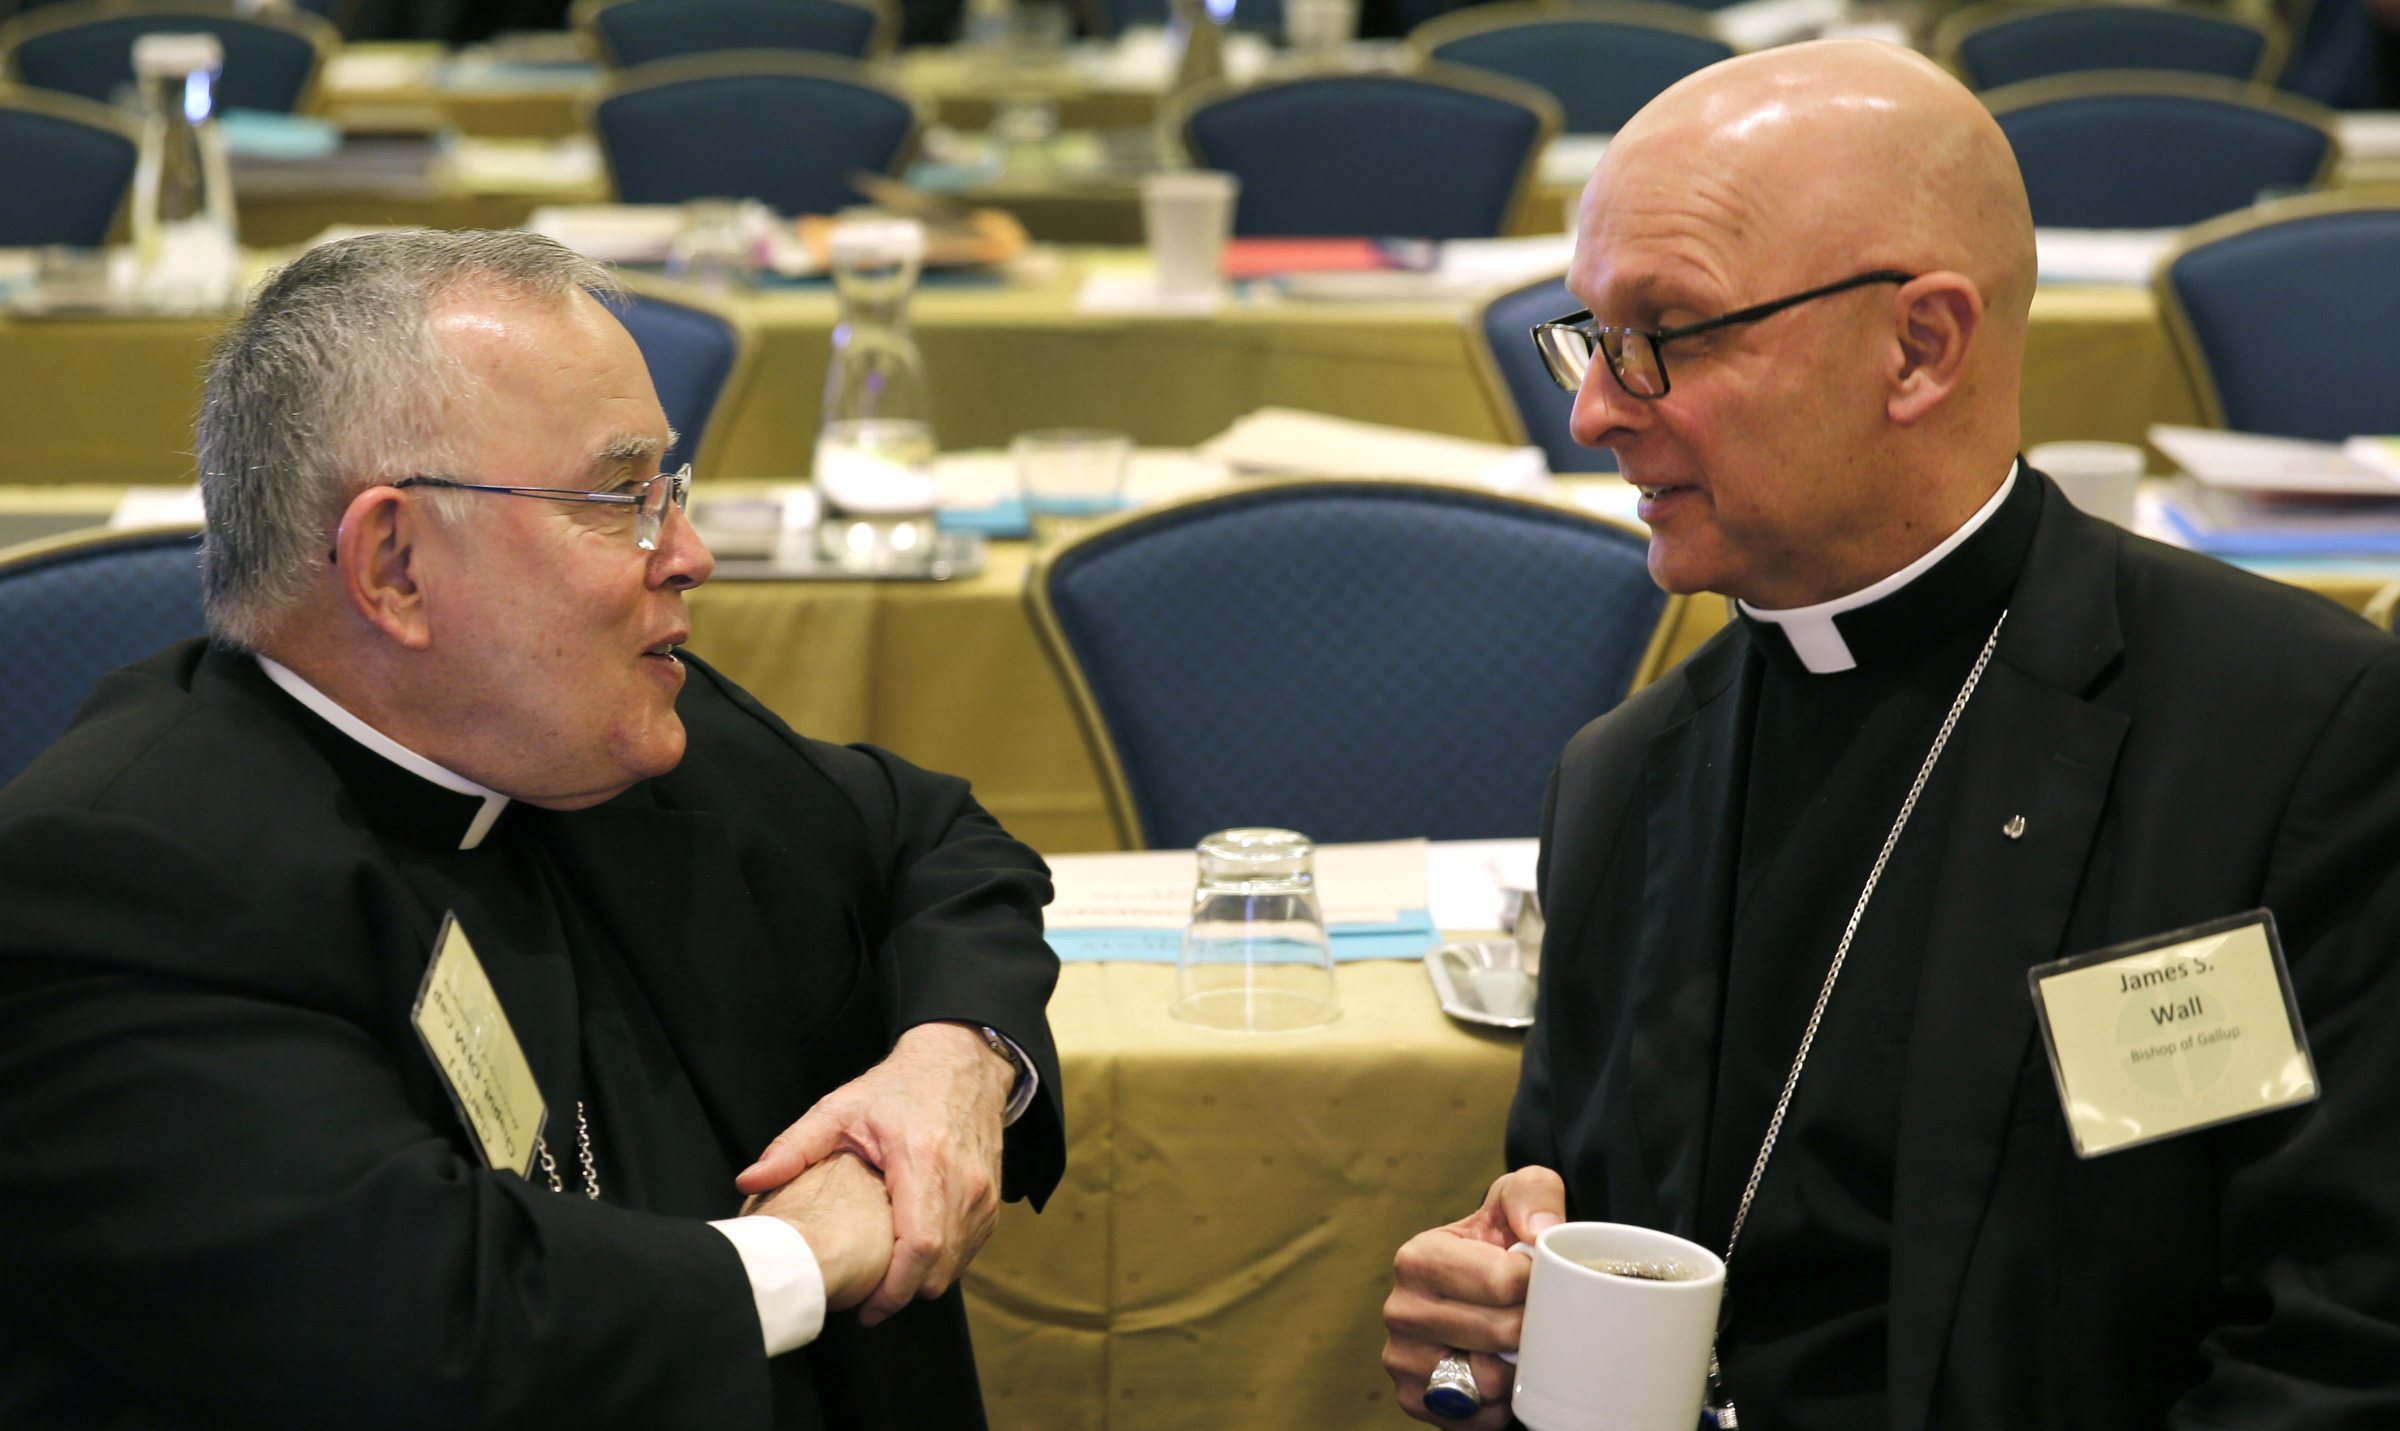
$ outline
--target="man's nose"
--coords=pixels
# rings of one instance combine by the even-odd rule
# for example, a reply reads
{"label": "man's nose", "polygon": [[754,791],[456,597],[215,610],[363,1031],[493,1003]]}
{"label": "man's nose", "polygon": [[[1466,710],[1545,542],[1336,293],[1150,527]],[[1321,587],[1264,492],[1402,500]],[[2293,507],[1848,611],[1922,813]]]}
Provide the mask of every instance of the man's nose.
{"label": "man's nose", "polygon": [[713,575],[714,557],[681,507],[671,507],[663,521],[655,550],[651,554],[649,577],[651,585],[687,589],[701,585]]}
{"label": "man's nose", "polygon": [[1604,355],[1595,353],[1574,401],[1569,432],[1579,444],[1589,447],[1611,447],[1646,426],[1651,419],[1650,404],[1627,393],[1616,379]]}

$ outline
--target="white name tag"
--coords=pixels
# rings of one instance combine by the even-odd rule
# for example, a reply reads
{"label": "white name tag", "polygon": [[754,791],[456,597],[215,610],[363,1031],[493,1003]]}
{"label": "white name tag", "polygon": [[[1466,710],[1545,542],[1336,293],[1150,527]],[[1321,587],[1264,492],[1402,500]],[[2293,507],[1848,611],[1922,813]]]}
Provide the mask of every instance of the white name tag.
{"label": "white name tag", "polygon": [[2035,967],[2028,977],[2070,1134],[2079,1155],[2085,1158],[2314,1100],[2319,1088],[2271,914],[2258,910]]}
{"label": "white name tag", "polygon": [[460,1115],[475,1136],[485,1165],[527,1177],[530,1172],[547,1111],[541,1092],[497,996],[454,913],[446,915],[411,1018]]}

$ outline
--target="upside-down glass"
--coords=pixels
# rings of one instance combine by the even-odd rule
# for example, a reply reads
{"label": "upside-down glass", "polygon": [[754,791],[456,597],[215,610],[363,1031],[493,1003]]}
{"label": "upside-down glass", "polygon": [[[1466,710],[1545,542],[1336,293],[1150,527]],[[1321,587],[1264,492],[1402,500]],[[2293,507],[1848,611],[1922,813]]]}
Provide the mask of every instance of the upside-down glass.
{"label": "upside-down glass", "polygon": [[1530,335],[1552,379],[1565,391],[1579,393],[1596,350],[1605,354],[1619,386],[1630,396],[1652,400],[1667,395],[1670,383],[1660,346],[1667,342],[1766,318],[1801,303],[1872,284],[1912,282],[1916,275],[1889,270],[1871,272],[1690,324],[1657,331],[1598,325],[1588,309],[1534,326]]}
{"label": "upside-down glass", "polygon": [[1125,478],[1134,446],[1128,434],[1086,429],[1045,429],[1018,434],[1011,442],[1010,451],[1032,539],[1038,545],[1048,545],[1122,508]]}
{"label": "upside-down glass", "polygon": [[634,509],[634,538],[639,550],[654,551],[669,507],[679,510],[686,508],[693,475],[688,463],[673,473],[661,472],[642,482],[634,493],[476,484],[429,476],[409,477],[393,484],[396,488],[428,487],[501,494],[552,500],[629,507]]}
{"label": "upside-down glass", "polygon": [[1178,997],[1170,1010],[1178,1020],[1210,1028],[1253,1033],[1295,1031],[1329,1024],[1339,1012],[1330,947],[1313,878],[1313,843],[1297,832],[1266,828],[1237,828],[1210,834],[1197,845],[1199,870],[1192,915],[1183,940],[1178,969]]}

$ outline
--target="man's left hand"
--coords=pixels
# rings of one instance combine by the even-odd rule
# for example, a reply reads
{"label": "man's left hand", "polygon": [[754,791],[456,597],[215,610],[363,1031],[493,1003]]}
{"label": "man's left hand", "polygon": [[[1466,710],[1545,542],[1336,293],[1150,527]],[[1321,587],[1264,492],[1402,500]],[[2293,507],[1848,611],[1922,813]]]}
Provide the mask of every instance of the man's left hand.
{"label": "man's left hand", "polygon": [[882,1172],[891,1200],[895,1238],[891,1262],[882,1282],[860,1307],[862,1324],[874,1325],[917,1299],[944,1294],[986,1240],[996,1224],[1002,1153],[1002,1116],[1014,1082],[1015,1067],[990,1047],[977,1029],[965,1024],[931,1023],[907,1030],[886,1060],[824,1098],[769,1145],[756,1164],[737,1176],[736,1188],[753,1195],[772,1191],[839,1150],[853,1150]]}

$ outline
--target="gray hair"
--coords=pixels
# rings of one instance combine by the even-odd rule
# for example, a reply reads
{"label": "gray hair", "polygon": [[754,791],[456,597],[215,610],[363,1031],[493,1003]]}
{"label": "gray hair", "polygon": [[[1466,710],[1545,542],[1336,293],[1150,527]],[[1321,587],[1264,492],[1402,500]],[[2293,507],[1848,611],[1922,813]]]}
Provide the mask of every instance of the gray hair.
{"label": "gray hair", "polygon": [[623,291],[605,268],[544,237],[524,232],[407,230],[354,237],[313,248],[273,275],[217,347],[208,371],[195,440],[207,529],[201,558],[206,612],[211,631],[230,645],[257,647],[302,597],[325,562],[333,528],[350,500],[370,485],[452,468],[447,413],[468,388],[467,373],[438,337],[434,316],[448,300],[478,290],[534,299],[563,299],[580,287],[611,299]]}

